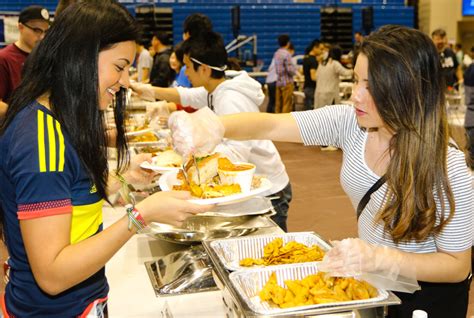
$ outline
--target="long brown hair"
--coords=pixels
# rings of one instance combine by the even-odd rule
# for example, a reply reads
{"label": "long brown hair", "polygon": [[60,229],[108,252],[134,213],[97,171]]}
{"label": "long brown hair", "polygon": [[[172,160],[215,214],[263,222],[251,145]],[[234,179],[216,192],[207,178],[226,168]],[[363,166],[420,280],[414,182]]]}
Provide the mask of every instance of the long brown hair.
{"label": "long brown hair", "polygon": [[[390,25],[383,27],[363,40],[360,51],[368,58],[368,71],[369,89],[381,117],[385,123],[395,134],[391,141],[389,149],[391,157],[386,176],[388,187],[384,206],[378,215],[376,221],[383,221],[385,230],[395,242],[413,240],[422,241],[432,234],[439,233],[447,222],[452,218],[455,208],[454,200],[447,176],[447,153],[449,136],[444,93],[445,84],[441,72],[441,66],[436,48],[428,36],[419,31],[407,27]],[[449,207],[449,217],[445,217],[445,208],[447,202]],[[437,212],[437,197],[442,210]]]}

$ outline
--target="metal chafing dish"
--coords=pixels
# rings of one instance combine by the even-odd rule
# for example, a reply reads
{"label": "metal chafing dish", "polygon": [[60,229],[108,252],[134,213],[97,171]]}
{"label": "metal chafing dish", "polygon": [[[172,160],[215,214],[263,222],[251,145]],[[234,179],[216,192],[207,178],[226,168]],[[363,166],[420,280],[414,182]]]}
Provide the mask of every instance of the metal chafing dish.
{"label": "metal chafing dish", "polygon": [[151,223],[145,233],[152,237],[170,242],[182,244],[198,244],[202,241],[208,239],[213,239],[235,237],[246,235],[263,228],[268,228],[276,225],[268,218],[275,213],[269,199],[258,197],[250,200],[232,205],[218,206],[206,213],[193,216],[188,218],[181,227],[175,227],[167,224],[157,223]]}
{"label": "metal chafing dish", "polygon": [[217,289],[212,276],[212,265],[202,246],[193,246],[187,249],[171,253],[154,261],[145,263],[146,268],[156,295],[159,296],[167,296],[209,291]]}
{"label": "metal chafing dish", "polygon": [[380,301],[370,303],[345,305],[343,304],[332,307],[302,310],[296,309],[290,312],[271,314],[260,314],[253,311],[239,293],[229,277],[230,273],[224,266],[217,254],[211,246],[211,240],[205,240],[202,244],[213,265],[213,274],[216,285],[223,291],[223,298],[227,311],[227,317],[281,317],[286,316],[332,318],[352,317],[375,318],[384,317],[386,306],[400,304],[400,300],[392,292],[388,291],[388,297]]}

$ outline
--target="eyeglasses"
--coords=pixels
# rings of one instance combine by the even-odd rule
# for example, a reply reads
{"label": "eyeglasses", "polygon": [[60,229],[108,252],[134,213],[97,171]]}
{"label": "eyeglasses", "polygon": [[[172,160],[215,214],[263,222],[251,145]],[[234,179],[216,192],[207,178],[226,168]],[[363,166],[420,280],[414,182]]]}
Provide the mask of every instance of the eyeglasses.
{"label": "eyeglasses", "polygon": [[211,69],[218,71],[225,71],[227,69],[227,65],[221,66],[223,67],[212,66],[202,62],[192,57],[189,58],[189,59],[194,62],[200,65],[206,65]]}
{"label": "eyeglasses", "polygon": [[21,23],[25,26],[33,31],[36,35],[41,36],[42,36],[42,35],[47,33],[48,29],[44,30],[40,28],[34,27],[32,27],[24,23]]}

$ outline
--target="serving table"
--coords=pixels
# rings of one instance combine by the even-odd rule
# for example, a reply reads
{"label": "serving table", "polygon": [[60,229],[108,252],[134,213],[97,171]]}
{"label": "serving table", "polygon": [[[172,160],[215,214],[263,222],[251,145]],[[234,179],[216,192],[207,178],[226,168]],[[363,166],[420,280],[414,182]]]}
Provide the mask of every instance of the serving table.
{"label": "serving table", "polygon": [[[174,252],[189,248],[189,246],[158,240],[143,234],[138,234],[131,238],[106,265],[106,273],[110,287],[108,306],[109,317],[236,317],[264,317],[252,312],[232,287],[229,278],[229,272],[222,266],[214,266],[215,281],[220,290],[202,292],[190,294],[182,294],[174,296],[157,297],[151,283],[144,264],[150,262]],[[302,316],[323,318],[360,317],[368,318],[383,317],[384,307],[379,307],[366,309],[362,307],[354,310],[346,308],[344,312],[332,313],[328,312],[323,315],[316,315],[303,311],[298,311],[294,316]],[[125,209],[121,207],[113,208],[105,205],[104,210],[104,226],[107,227],[125,214]],[[275,225],[274,227],[257,230],[254,235],[283,233],[281,229]],[[209,242],[204,242],[203,245],[214,265],[218,262],[216,255],[209,251]],[[389,297],[382,305],[386,305],[399,303],[398,298],[391,293]]]}

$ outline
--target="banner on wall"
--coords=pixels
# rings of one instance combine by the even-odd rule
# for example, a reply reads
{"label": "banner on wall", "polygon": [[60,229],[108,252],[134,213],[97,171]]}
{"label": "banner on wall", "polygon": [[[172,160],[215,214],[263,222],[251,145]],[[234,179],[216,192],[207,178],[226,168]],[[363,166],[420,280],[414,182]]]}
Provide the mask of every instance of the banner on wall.
{"label": "banner on wall", "polygon": [[18,17],[16,16],[5,16],[4,19],[4,35],[5,43],[7,44],[12,43],[18,40],[19,38],[18,21]]}
{"label": "banner on wall", "polygon": [[463,0],[462,5],[462,15],[465,16],[470,16],[474,15],[474,0]]}

